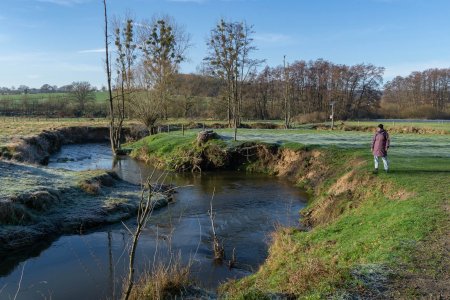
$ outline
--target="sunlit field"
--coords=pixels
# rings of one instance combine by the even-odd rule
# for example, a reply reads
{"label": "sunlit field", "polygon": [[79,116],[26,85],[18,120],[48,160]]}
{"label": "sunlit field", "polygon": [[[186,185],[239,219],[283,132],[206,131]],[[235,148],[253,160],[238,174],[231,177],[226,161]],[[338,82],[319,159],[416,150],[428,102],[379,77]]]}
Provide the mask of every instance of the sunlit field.
{"label": "sunlit field", "polygon": [[[328,131],[306,130],[288,130],[238,129],[238,139],[244,140],[259,141],[282,144],[288,142],[294,142],[306,145],[327,146],[334,146],[345,149],[350,148],[366,148],[370,152],[371,143],[373,134],[368,132],[348,131]],[[393,155],[445,157],[450,157],[450,135],[426,134],[391,134],[391,145],[389,153]],[[217,130],[220,134],[230,139],[233,137],[233,130]],[[450,127],[450,125],[445,126]]]}

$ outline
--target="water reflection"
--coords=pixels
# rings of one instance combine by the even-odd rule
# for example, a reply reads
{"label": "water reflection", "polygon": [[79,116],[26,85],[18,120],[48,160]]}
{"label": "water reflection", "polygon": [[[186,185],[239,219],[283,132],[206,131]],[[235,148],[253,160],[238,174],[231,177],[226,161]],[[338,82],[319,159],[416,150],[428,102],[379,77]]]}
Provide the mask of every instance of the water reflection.
{"label": "water reflection", "polygon": [[[268,237],[276,224],[293,225],[298,223],[298,212],[304,205],[304,195],[300,190],[284,180],[260,174],[248,174],[230,171],[210,172],[194,175],[189,173],[183,174],[159,171],[124,156],[115,162],[113,169],[120,177],[129,182],[138,183],[152,173],[157,177],[163,176],[167,182],[181,187],[175,195],[173,204],[154,213],[142,235],[137,252],[137,261],[138,273],[151,267],[154,261],[170,259],[169,253],[181,253],[184,262],[193,261],[192,278],[199,286],[214,290],[220,283],[232,278],[239,278],[254,272],[267,256]],[[130,236],[123,224],[117,224],[79,235],[63,236],[47,248],[43,248],[35,257],[29,256],[24,270],[23,288],[17,299],[33,299],[51,295],[53,299],[89,299],[118,298],[127,266],[127,252],[130,242]],[[75,169],[79,170],[97,166],[102,162],[110,168],[113,163],[110,155],[109,161],[103,158],[110,152],[108,145],[94,144],[81,148],[76,145],[62,148],[65,154],[69,153],[72,157],[80,151],[89,152],[90,158],[75,161],[57,162],[54,157],[49,167]],[[216,218],[217,234],[224,240],[225,254],[229,259],[234,247],[236,251],[237,267],[230,270],[227,266],[214,264],[211,246],[210,223],[207,214],[212,193],[215,188],[214,207]],[[13,272],[0,278],[0,290],[4,287],[0,297],[14,295],[20,276],[23,262]],[[135,219],[130,219],[124,224],[129,228],[135,227]],[[0,265],[0,270],[6,266],[3,261]],[[23,261],[23,257],[18,262]]]}

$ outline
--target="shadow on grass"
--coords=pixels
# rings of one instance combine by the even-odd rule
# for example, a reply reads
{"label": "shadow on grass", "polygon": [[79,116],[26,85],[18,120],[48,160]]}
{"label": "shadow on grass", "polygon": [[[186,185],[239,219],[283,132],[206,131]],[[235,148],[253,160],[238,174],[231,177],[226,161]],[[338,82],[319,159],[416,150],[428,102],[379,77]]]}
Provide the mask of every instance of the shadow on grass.
{"label": "shadow on grass", "polygon": [[[409,174],[428,173],[450,173],[450,170],[439,170],[421,169],[414,169],[410,170],[406,169],[402,169],[400,170],[389,170],[389,173],[387,174]],[[380,171],[380,173],[384,172],[385,171]]]}

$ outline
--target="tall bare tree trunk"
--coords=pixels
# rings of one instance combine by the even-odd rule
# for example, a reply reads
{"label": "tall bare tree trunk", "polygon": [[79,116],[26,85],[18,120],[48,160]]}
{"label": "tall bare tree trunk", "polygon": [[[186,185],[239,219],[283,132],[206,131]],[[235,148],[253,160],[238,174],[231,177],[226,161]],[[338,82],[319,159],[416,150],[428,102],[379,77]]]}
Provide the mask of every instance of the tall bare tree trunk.
{"label": "tall bare tree trunk", "polygon": [[114,110],[113,99],[111,84],[111,68],[109,60],[109,51],[108,30],[108,26],[107,7],[106,0],[103,0],[104,8],[105,33],[105,46],[106,62],[105,60],[106,66],[107,80],[109,100],[110,120],[110,139],[111,147],[113,154],[116,154],[117,146],[115,132],[116,131],[115,126]]}
{"label": "tall bare tree trunk", "polygon": [[291,112],[289,111],[291,110],[290,106],[290,102],[289,98],[288,89],[289,79],[287,73],[288,75],[286,68],[286,60],[285,62],[286,56],[284,55],[283,63],[284,79],[284,100],[285,120],[285,128],[288,129],[290,128],[290,116]]}

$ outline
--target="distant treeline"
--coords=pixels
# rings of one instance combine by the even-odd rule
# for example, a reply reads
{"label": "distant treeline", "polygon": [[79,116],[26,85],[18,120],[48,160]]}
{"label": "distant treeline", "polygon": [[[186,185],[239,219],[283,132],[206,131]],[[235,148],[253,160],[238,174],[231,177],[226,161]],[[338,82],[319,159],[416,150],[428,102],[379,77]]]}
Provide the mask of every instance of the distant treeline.
{"label": "distant treeline", "polygon": [[[378,118],[450,118],[450,69],[432,69],[421,72],[414,72],[406,77],[397,77],[383,85],[382,79],[384,68],[368,64],[360,64],[351,66],[334,64],[328,61],[320,59],[313,61],[297,61],[285,66],[267,67],[252,75],[243,89],[242,117],[246,119],[282,119],[285,105],[284,95],[288,94],[293,120],[299,122],[326,121],[331,113],[330,103],[334,103],[335,115],[337,119]],[[187,75],[179,74],[177,78],[174,94],[179,95],[172,99],[170,115],[174,117],[196,117],[226,119],[225,100],[223,93],[223,85],[218,79],[202,75]]]}
{"label": "distant treeline", "polygon": [[[73,88],[73,84],[69,84],[58,87],[57,85],[44,84],[39,88],[33,88],[26,85],[19,85],[17,88],[13,86],[11,87],[0,87],[0,95],[16,95],[37,94],[60,93],[65,93],[70,92]],[[92,87],[94,91],[98,91],[96,87]],[[101,91],[105,91],[106,87],[102,87]]]}
{"label": "distant treeline", "polygon": [[409,76],[405,77],[398,76],[385,84],[383,96],[381,105],[382,109],[382,114],[387,117],[406,117],[446,118],[450,117],[450,69],[429,69],[422,72],[412,72]]}
{"label": "distant treeline", "polygon": [[32,93],[24,92],[20,94],[15,93],[0,95],[0,115],[15,116],[35,116],[58,117],[79,117],[83,116],[98,117],[104,117],[107,115],[106,92],[99,92],[87,82],[74,82],[70,85],[66,86],[65,92],[55,91],[52,92],[47,89],[41,89],[39,93]]}
{"label": "distant treeline", "polygon": [[[243,87],[242,108],[242,118],[266,120],[283,118],[285,101],[289,102],[293,121],[302,122],[326,121],[331,113],[330,103],[334,103],[335,115],[337,119],[377,118],[450,118],[450,69],[431,69],[421,72],[414,72],[405,77],[399,76],[383,85],[382,79],[384,68],[368,64],[361,64],[350,66],[336,64],[321,59],[313,61],[296,61],[285,66],[267,67],[251,74]],[[36,95],[24,92],[11,96],[3,90],[4,95],[0,96],[0,115],[27,115],[65,117],[77,116],[98,117],[108,116],[107,106],[102,97],[87,96],[83,99],[73,93],[72,85],[64,86],[65,93],[59,88],[49,91],[50,85],[44,85],[42,91],[48,93]],[[224,83],[218,78],[200,74],[177,74],[171,88],[171,96],[167,104],[167,117],[226,119],[226,98],[224,94]],[[132,109],[127,109],[127,116],[133,117]],[[94,92],[96,88],[90,87],[90,92]]]}
{"label": "distant treeline", "polygon": [[86,104],[84,110],[80,109],[80,105],[68,94],[59,94],[44,94],[40,97],[30,97],[30,95],[23,95],[19,98],[13,98],[6,96],[0,97],[0,115],[13,116],[35,116],[58,117],[80,117],[84,116],[89,117],[105,117],[107,114],[107,105],[105,101],[100,102],[90,101]]}
{"label": "distant treeline", "polygon": [[330,105],[334,103],[336,117],[341,119],[367,117],[374,115],[376,111],[381,95],[382,79],[384,68],[374,66],[370,64],[360,64],[352,66],[338,65],[321,59],[314,61],[297,61],[289,65],[272,68],[267,67],[253,77],[246,93],[247,102],[245,111],[250,113],[249,117],[264,119],[271,118],[281,118],[284,105],[283,98],[286,93],[293,119],[298,121],[310,117],[324,120],[331,110]]}

